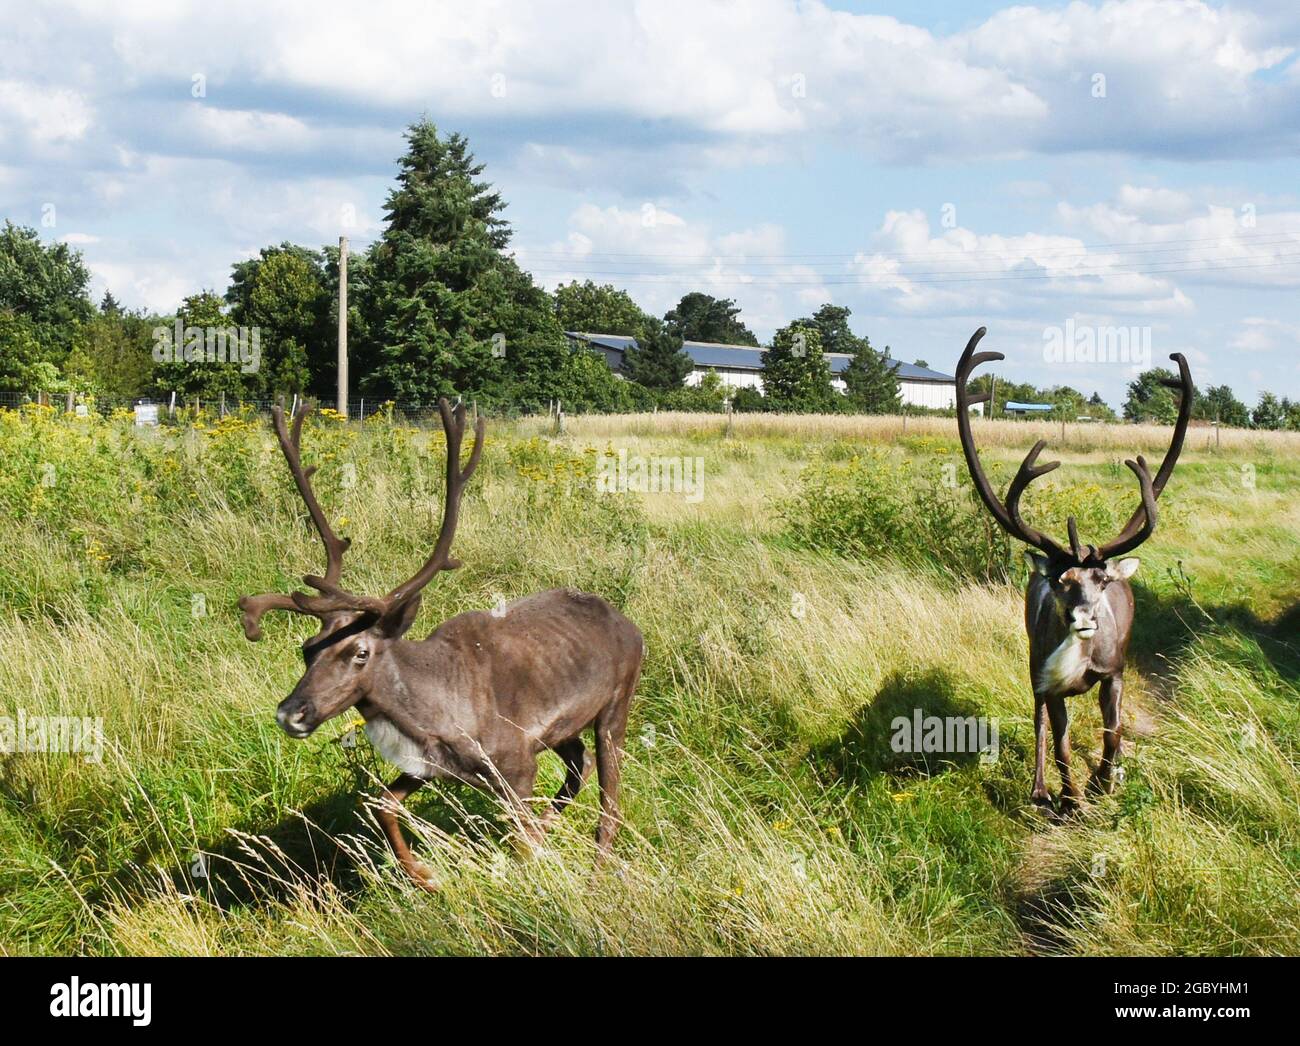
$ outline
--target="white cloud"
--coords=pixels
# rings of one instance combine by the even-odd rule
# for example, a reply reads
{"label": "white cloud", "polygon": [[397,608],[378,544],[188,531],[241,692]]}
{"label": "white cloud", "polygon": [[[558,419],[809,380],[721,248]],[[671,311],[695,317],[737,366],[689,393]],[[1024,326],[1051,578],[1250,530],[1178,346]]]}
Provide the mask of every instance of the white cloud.
{"label": "white cloud", "polygon": [[[233,149],[261,148],[281,134],[290,149],[309,138],[292,108],[309,98],[312,105],[410,116],[426,110],[442,122],[546,120],[559,134],[572,133],[574,115],[642,122],[648,151],[671,141],[706,148],[768,149],[808,132],[852,145],[875,157],[911,161],[939,157],[1007,156],[1028,151],[1114,151],[1182,155],[1209,140],[1232,141],[1239,152],[1294,151],[1300,138],[1300,77],[1293,62],[1282,75],[1261,80],[1258,74],[1288,66],[1296,48],[1273,34],[1297,31],[1285,21],[1187,0],[1132,0],[1050,9],[1010,7],[967,31],[941,36],[893,17],[833,11],[819,2],[675,0],[588,5],[579,13],[564,1],[407,4],[384,0],[363,5],[296,1],[282,4],[164,5],[133,3],[46,9],[47,41],[68,56],[66,77],[91,64],[100,91],[162,89],[177,105],[189,104],[192,77],[204,75],[213,136]],[[55,86],[46,101],[61,114],[52,124],[80,136],[88,121],[68,88]],[[12,64],[29,65],[31,82],[57,80],[61,71],[19,53]],[[279,98],[279,107],[257,114],[244,103],[251,91]],[[1093,76],[1106,76],[1106,97],[1093,97]],[[580,141],[547,140],[547,148],[581,149]]]}
{"label": "white cloud", "polygon": [[1281,321],[1274,318],[1252,316],[1244,318],[1241,322],[1241,328],[1229,343],[1229,347],[1235,350],[1247,352],[1270,352],[1285,348],[1293,354],[1300,354],[1300,325]]}
{"label": "white cloud", "polygon": [[91,124],[94,112],[87,100],[74,90],[11,80],[0,80],[0,143],[14,137],[23,137],[38,147],[74,142],[84,137]]}

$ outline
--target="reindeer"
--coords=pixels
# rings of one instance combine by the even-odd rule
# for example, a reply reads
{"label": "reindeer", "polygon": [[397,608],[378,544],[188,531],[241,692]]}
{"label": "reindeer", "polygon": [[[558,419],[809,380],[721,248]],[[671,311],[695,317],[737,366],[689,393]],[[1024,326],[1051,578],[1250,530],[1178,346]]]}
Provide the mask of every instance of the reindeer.
{"label": "reindeer", "polygon": [[[581,733],[592,726],[601,802],[596,839],[600,857],[609,853],[619,820],[618,797],[621,748],[645,647],[639,628],[599,597],[574,590],[549,589],[488,612],[468,612],[447,620],[423,641],[402,638],[417,616],[423,589],[437,573],[462,565],[450,556],[463,491],[479,461],[484,441],[484,418],[477,421],[474,445],[464,468],[460,463],[466,409],[438,401],[447,444],[445,504],[441,526],[431,555],[415,575],[381,598],[354,594],[340,587],[343,556],[351,542],[334,534],[310,484],[316,466],[303,469],[300,457],[301,428],[309,408],[299,409],[288,432],[281,407],[272,408],[272,424],[293,478],[327,553],[325,576],[305,576],[304,582],[317,591],[244,596],[239,602],[247,639],[261,638],[261,617],[271,609],[317,616],[321,629],[302,644],[306,673],[277,709],[277,722],[292,738],[307,738],[324,722],[355,706],[376,749],[402,772],[384,791],[377,818],[400,865],[419,887],[435,890],[433,873],[411,855],[397,816],[403,800],[434,778],[458,780],[494,793],[506,803],[529,846],[539,844],[547,828],[575,797],[594,767]],[[539,752],[552,749],[565,765],[565,781],[539,817],[531,809]]]}
{"label": "reindeer", "polygon": [[1123,672],[1134,614],[1134,597],[1129,583],[1140,561],[1127,555],[1149,538],[1157,523],[1156,503],[1172,473],[1182,447],[1195,395],[1187,362],[1180,353],[1169,357],[1179,365],[1179,379],[1164,379],[1164,384],[1180,392],[1180,406],[1170,446],[1154,478],[1142,456],[1124,462],[1139,480],[1141,502],[1115,540],[1100,546],[1080,545],[1075,518],[1067,519],[1069,550],[1022,520],[1018,502],[1029,483],[1059,467],[1059,462],[1036,464],[1047,441],[1039,440],[1028,453],[1008,488],[1005,502],[999,501],[982,469],[972,436],[969,407],[990,400],[990,392],[972,396],[966,387],[972,370],[982,363],[1006,358],[999,352],[974,352],[987,330],[981,327],[973,334],[958,363],[956,378],[957,419],[962,448],[975,488],[990,513],[1012,537],[1038,549],[1042,555],[1026,550],[1030,573],[1026,591],[1025,623],[1029,641],[1030,674],[1035,698],[1036,763],[1032,800],[1050,809],[1053,802],[1045,784],[1046,720],[1050,717],[1055,758],[1062,784],[1060,814],[1077,810],[1082,798],[1071,776],[1066,697],[1084,694],[1098,683],[1103,726],[1103,756],[1088,785],[1091,793],[1110,793],[1115,768],[1121,755]]}

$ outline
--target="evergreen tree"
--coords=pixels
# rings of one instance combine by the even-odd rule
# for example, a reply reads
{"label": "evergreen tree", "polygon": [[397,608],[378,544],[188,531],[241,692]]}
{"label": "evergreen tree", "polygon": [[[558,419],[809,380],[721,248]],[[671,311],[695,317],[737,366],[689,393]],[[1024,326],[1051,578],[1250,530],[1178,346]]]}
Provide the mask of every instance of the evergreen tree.
{"label": "evergreen tree", "polygon": [[827,303],[822,306],[809,318],[796,321],[798,325],[817,328],[823,352],[847,355],[851,358],[843,374],[848,404],[858,411],[874,414],[894,413],[899,409],[900,388],[896,374],[896,365],[888,360],[887,354],[879,353],[871,346],[868,338],[855,335],[849,327],[850,308]]}
{"label": "evergreen tree", "polygon": [[680,389],[695,366],[690,357],[682,348],[682,338],[670,331],[662,321],[651,319],[638,343],[625,352],[622,370],[627,377],[648,389],[659,391]]}
{"label": "evergreen tree", "polygon": [[1259,401],[1251,413],[1252,424],[1257,428],[1274,430],[1283,428],[1286,424],[1289,404],[1286,400],[1280,401],[1274,393],[1265,391],[1261,393]]}
{"label": "evergreen tree", "polygon": [[792,412],[831,412],[840,408],[839,397],[832,387],[830,366],[822,350],[820,336],[816,327],[792,324],[776,332],[771,347],[762,353],[764,398],[773,409]]}
{"label": "evergreen tree", "polygon": [[491,401],[545,402],[572,353],[555,318],[550,298],[503,252],[511,237],[501,196],[479,178],[484,166],[475,162],[465,139],[456,133],[443,138],[432,123],[424,119],[408,129],[408,150],[399,162],[398,184],[386,200],[387,229],[371,251],[371,311],[366,324],[375,366],[362,382],[362,389],[406,403],[428,403],[440,396],[466,395]]}

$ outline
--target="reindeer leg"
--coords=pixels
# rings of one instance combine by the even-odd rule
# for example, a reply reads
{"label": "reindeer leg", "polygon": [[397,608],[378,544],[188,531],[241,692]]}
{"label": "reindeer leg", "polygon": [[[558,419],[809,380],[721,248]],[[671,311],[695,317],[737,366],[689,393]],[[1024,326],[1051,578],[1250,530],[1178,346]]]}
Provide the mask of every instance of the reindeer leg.
{"label": "reindeer leg", "polygon": [[588,753],[581,737],[577,737],[557,745],[554,750],[564,762],[566,769],[566,776],[562,785],[555,795],[551,805],[543,812],[541,819],[543,828],[547,828],[561,815],[583,786],[595,766],[595,761],[592,755]]}
{"label": "reindeer leg", "polygon": [[1073,812],[1078,806],[1082,797],[1072,779],[1071,772],[1071,750],[1068,730],[1069,719],[1065,696],[1059,695],[1048,699],[1047,708],[1051,723],[1054,745],[1055,761],[1061,778],[1062,790],[1060,802],[1060,810],[1063,815]]}
{"label": "reindeer leg", "polygon": [[404,837],[397,812],[404,800],[421,787],[426,782],[409,774],[403,774],[384,790],[376,816],[400,865],[410,878],[420,887],[431,892],[438,891],[433,871],[414,858]]}
{"label": "reindeer leg", "polygon": [[1034,784],[1031,798],[1034,803],[1041,806],[1050,807],[1052,802],[1051,797],[1045,782],[1045,771],[1047,740],[1047,722],[1045,700],[1036,696],[1035,717],[1036,751]]}
{"label": "reindeer leg", "polygon": [[545,830],[530,801],[534,796],[537,767],[535,755],[528,753],[521,755],[509,765],[500,764],[490,769],[490,776],[484,775],[485,784],[501,799],[514,823],[513,842],[520,856],[532,856],[543,842]]}
{"label": "reindeer leg", "polygon": [[612,842],[620,821],[618,794],[621,772],[621,751],[626,732],[630,694],[618,698],[603,710],[595,722],[595,740],[597,771],[601,796],[601,807],[596,838],[599,860],[607,857],[612,850]]}
{"label": "reindeer leg", "polygon": [[1109,794],[1112,788],[1112,772],[1122,753],[1122,710],[1123,680],[1121,674],[1102,679],[1099,688],[1099,700],[1103,721],[1103,757],[1089,784],[1089,790],[1101,794]]}

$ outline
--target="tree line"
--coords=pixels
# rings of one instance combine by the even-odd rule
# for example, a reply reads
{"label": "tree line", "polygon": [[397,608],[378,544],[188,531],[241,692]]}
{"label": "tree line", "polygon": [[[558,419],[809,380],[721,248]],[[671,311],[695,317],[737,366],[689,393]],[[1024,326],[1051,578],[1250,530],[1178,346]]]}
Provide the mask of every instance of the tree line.
{"label": "tree line", "polygon": [[[648,314],[622,289],[589,281],[561,284],[553,294],[536,285],[509,251],[512,232],[501,195],[484,179],[463,135],[444,135],[423,119],[409,127],[394,186],[385,201],[383,233],[368,249],[349,258],[349,359],[355,395],[412,406],[431,405],[440,395],[472,398],[488,411],[532,411],[558,400],[570,411],[721,410],[728,399],[735,410],[890,413],[900,410],[899,383],[888,345],[881,351],[849,327],[849,308],[828,304],[780,329],[761,353],[763,388],[727,389],[714,373],[687,385],[694,364],[682,347],[687,340],[759,347],[734,301],[692,291],[661,317]],[[173,316],[123,308],[110,292],[95,306],[89,298],[89,273],[80,252],[64,243],[44,244],[35,230],[7,222],[0,234],[0,391],[74,393],[121,401],[176,392],[185,399],[266,399],[294,393],[330,401],[335,397],[339,252],[336,246],[313,248],[285,242],[235,264],[223,295],[207,289],[186,297]],[[195,364],[180,352],[159,354],[159,333],[231,329],[253,329],[259,334],[256,366],[236,361]],[[1266,392],[1252,412],[1223,385],[1198,395],[1197,414],[1229,424],[1300,428],[1300,405]],[[1039,389],[998,380],[994,409],[1009,398],[1056,403],[1063,416],[1115,417],[1096,392],[1089,398],[1069,387]],[[1176,404],[1154,370],[1133,382],[1123,412],[1131,421],[1171,420]],[[616,375],[601,355],[566,338],[566,330],[635,337]],[[849,358],[841,374],[843,394],[834,388],[829,353]]]}

